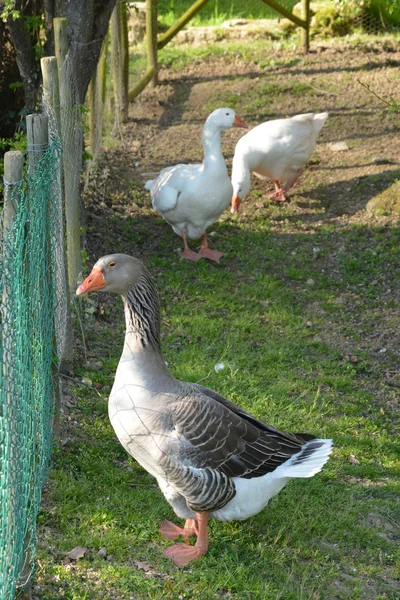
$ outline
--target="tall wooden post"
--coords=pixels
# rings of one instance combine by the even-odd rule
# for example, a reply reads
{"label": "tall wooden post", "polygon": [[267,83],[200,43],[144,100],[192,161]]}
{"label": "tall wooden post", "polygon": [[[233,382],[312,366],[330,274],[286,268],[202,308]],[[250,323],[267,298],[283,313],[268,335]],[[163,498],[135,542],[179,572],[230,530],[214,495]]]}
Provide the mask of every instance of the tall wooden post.
{"label": "tall wooden post", "polygon": [[59,137],[61,136],[61,128],[60,123],[61,121],[60,108],[59,82],[57,60],[55,56],[45,57],[41,58],[41,68],[44,94],[46,95],[46,100],[54,112],[56,122],[57,132],[56,132]]}
{"label": "tall wooden post", "polygon": [[111,18],[111,44],[112,66],[112,75],[115,107],[117,111],[118,118],[120,122],[126,121],[128,116],[128,88],[129,66],[128,37],[127,8],[125,3],[118,3],[114,9]]}
{"label": "tall wooden post", "polygon": [[151,80],[150,85],[151,87],[155,87],[158,82],[158,69],[157,46],[158,13],[157,8],[158,0],[146,0],[146,34],[147,56],[147,70],[155,69],[155,74]]}
{"label": "tall wooden post", "polygon": [[54,25],[55,49],[59,74],[60,105],[61,123],[61,138],[63,154],[63,163],[65,198],[65,205],[67,244],[68,283],[71,295],[75,291],[81,270],[80,223],[80,205],[79,198],[81,147],[78,147],[76,129],[79,125],[79,106],[73,94],[73,84],[72,75],[69,71],[66,58],[68,49],[67,28],[67,20],[63,18],[55,18]]}
{"label": "tall wooden post", "polygon": [[309,45],[310,23],[310,0],[301,0],[302,4],[302,18],[306,23],[306,27],[301,29],[301,34],[302,46],[304,54],[307,54],[309,51]]}
{"label": "tall wooden post", "polygon": [[[72,368],[74,355],[73,326],[71,312],[70,292],[67,279],[68,275],[67,259],[65,248],[63,217],[65,204],[62,181],[61,163],[59,169],[55,186],[55,194],[61,194],[60,203],[60,223],[55,234],[57,238],[57,245],[55,249],[56,255],[56,260],[59,267],[55,275],[57,288],[59,297],[65,296],[65,303],[58,303],[56,318],[60,324],[65,320],[65,338],[62,353],[60,367],[60,372],[67,372]],[[47,102],[54,113],[55,121],[54,125],[57,129],[56,134],[61,138],[61,123],[58,70],[57,61],[56,57],[43,57],[41,60],[41,66],[43,85],[43,89]],[[53,426],[55,438],[59,437],[60,429],[60,406],[55,406],[55,417]],[[66,311],[65,316],[62,311]]]}
{"label": "tall wooden post", "polygon": [[92,156],[92,160],[95,162],[101,150],[102,140],[102,132],[106,86],[107,57],[108,51],[108,32],[103,42],[102,50],[96,70],[93,75],[90,83],[88,93],[89,115],[89,150]]}

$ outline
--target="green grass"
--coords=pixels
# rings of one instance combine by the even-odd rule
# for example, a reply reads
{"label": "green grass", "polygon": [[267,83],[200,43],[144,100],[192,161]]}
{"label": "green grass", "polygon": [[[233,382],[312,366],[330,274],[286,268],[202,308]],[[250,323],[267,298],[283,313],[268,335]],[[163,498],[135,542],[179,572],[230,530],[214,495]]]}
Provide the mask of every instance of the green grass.
{"label": "green grass", "polygon": [[[264,18],[273,19],[279,17],[278,13],[264,4],[259,0],[250,0],[246,3],[241,0],[210,0],[193,19],[190,26],[209,25],[217,25],[229,19],[241,18],[252,19],[260,19]],[[160,0],[158,4],[159,18],[160,22],[168,26],[172,25],[186,10],[192,6],[194,0]],[[289,10],[296,4],[296,0],[281,0],[280,4]]]}
{"label": "green grass", "polygon": [[[399,230],[350,227],[341,233],[340,241],[346,248],[335,275],[320,272],[308,251],[308,236],[283,236],[279,241],[271,234],[268,220],[260,219],[250,222],[222,223],[217,233],[228,256],[238,256],[236,268],[216,267],[205,262],[194,265],[170,259],[170,250],[177,242],[165,224],[163,231],[164,242],[146,261],[156,280],[163,304],[163,346],[170,369],[180,379],[194,381],[207,377],[202,383],[218,390],[260,418],[288,431],[308,431],[335,439],[334,455],[321,474],[310,480],[291,482],[262,513],[243,523],[211,523],[211,549],[205,558],[185,569],[177,569],[160,555],[167,544],[156,531],[162,519],[175,517],[150,476],[130,458],[116,440],[107,418],[107,398],[117,365],[123,337],[122,305],[117,298],[103,317],[97,316],[100,329],[87,329],[87,346],[105,363],[101,371],[77,370],[75,377],[86,376],[101,388],[100,398],[89,388],[77,387],[76,428],[71,428],[69,441],[56,456],[46,501],[52,508],[41,512],[40,525],[52,537],[53,557],[43,545],[39,553],[40,564],[45,561],[46,579],[58,582],[46,588],[46,600],[59,598],[58,586],[68,599],[89,598],[280,598],[288,600],[311,598],[362,598],[373,584],[373,598],[397,599],[393,581],[400,575],[393,532],[399,519],[399,460],[393,413],[387,405],[383,415],[373,394],[380,376],[371,372],[371,359],[360,350],[357,364],[346,359],[334,345],[318,339],[318,332],[324,330],[326,313],[312,314],[308,307],[316,302],[330,307],[329,318],[351,336],[358,334],[353,319],[375,306],[372,282],[382,269],[393,270],[399,261]],[[58,558],[77,544],[89,547],[87,556],[69,571]],[[361,283],[365,292],[356,306],[335,304],[340,295],[359,289]],[[321,230],[311,243],[327,247],[333,232]],[[112,559],[106,562],[95,554],[104,546]],[[135,560],[150,564],[148,574],[136,566]],[[226,367],[216,374],[213,365],[222,361]],[[394,398],[393,389],[385,388],[385,399]],[[312,275],[316,285],[310,289],[305,282]],[[373,514],[380,526],[369,526]],[[351,464],[351,454],[361,463]],[[333,594],[336,585],[342,595]]]}
{"label": "green grass", "polygon": [[[99,294],[79,301],[90,361],[103,361],[101,370],[85,369],[83,358],[73,377],[90,379],[91,386],[71,385],[66,410],[66,431],[61,448],[56,452],[39,520],[38,572],[34,595],[44,600],[216,599],[259,600],[398,600],[400,571],[399,537],[400,494],[398,389],[386,375],[398,372],[398,356],[390,350],[383,354],[377,331],[389,333],[398,327],[398,268],[400,260],[400,228],[394,223],[337,222],[321,212],[322,223],[313,230],[301,230],[304,214],[298,212],[296,201],[278,207],[267,201],[261,210],[247,208],[245,217],[224,216],[214,228],[213,244],[226,253],[219,266],[202,261],[194,265],[180,261],[175,251],[181,243],[166,223],[146,208],[141,184],[132,185],[135,202],[142,208],[133,219],[88,214],[87,235],[90,248],[100,236],[101,246],[123,252],[132,248],[144,258],[155,279],[162,302],[162,343],[166,360],[175,377],[214,388],[261,419],[287,431],[303,431],[334,438],[335,450],[323,471],[310,480],[292,481],[259,515],[240,523],[210,523],[210,553],[186,569],[178,569],[161,555],[168,544],[156,531],[164,518],[178,521],[153,480],[120,446],[108,421],[107,402],[122,347],[124,331],[122,304],[118,298]],[[285,95],[296,100],[313,92],[292,77],[279,88],[260,81],[260,111],[274,110]],[[253,114],[257,93],[250,85],[247,95],[237,96],[232,78],[226,80],[225,92],[210,87],[210,103],[228,101],[245,115]],[[64,564],[65,554],[76,545],[87,546],[87,553],[75,564]],[[188,57],[171,47],[169,57],[173,68],[181,69]],[[287,64],[301,65],[303,59],[287,54]],[[305,187],[318,175],[311,171],[304,175]],[[207,51],[190,49],[201,60],[207,60]],[[253,202],[260,201],[260,190],[249,194]],[[96,554],[105,546],[109,560]],[[256,56],[265,61],[259,46],[255,46]],[[216,373],[215,364],[224,363],[224,369]]]}

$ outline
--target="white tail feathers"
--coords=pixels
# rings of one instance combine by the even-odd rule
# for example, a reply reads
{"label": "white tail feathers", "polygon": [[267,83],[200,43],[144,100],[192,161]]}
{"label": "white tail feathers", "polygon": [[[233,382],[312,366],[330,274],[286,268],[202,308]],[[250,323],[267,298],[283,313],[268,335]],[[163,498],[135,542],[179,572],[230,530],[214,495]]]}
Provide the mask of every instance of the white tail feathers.
{"label": "white tail feathers", "polygon": [[151,191],[151,190],[153,186],[154,180],[148,180],[145,184],[144,188],[147,190]]}
{"label": "white tail feathers", "polygon": [[320,472],[325,463],[326,463],[333,448],[333,443],[331,439],[315,439],[306,443],[298,454],[294,455],[291,459],[279,467],[275,472],[279,471],[279,477],[302,478],[306,478],[311,477]]}
{"label": "white tail feathers", "polygon": [[314,123],[315,131],[318,133],[322,128],[329,116],[327,112],[323,113],[320,113],[316,114],[313,121]]}

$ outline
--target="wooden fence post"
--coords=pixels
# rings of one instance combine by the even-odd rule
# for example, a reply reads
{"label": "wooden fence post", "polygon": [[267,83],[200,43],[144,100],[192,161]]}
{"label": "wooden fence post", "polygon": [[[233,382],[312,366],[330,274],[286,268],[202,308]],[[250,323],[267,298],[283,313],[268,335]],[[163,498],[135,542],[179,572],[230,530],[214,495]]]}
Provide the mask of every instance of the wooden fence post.
{"label": "wooden fence post", "polygon": [[64,181],[67,248],[68,282],[70,293],[74,294],[81,270],[80,221],[80,209],[79,194],[81,159],[81,148],[77,144],[77,137],[82,141],[82,134],[76,136],[76,129],[79,125],[80,110],[79,105],[74,97],[72,76],[69,71],[66,59],[68,47],[67,34],[67,20],[63,18],[54,18],[54,27],[55,48],[58,68],[59,82],[61,134]]}
{"label": "wooden fence post", "polygon": [[[31,176],[33,177],[36,168],[39,161],[42,157],[48,145],[49,138],[48,133],[48,117],[39,113],[34,115],[28,115],[26,119],[28,145],[27,148],[27,157]],[[59,384],[57,367],[54,361],[52,370],[52,374],[54,381],[54,396],[53,401],[54,405],[53,430],[55,440],[58,441],[60,437],[60,421],[61,399],[61,392]],[[48,252],[50,252],[50,236],[52,232],[48,231],[47,236],[47,242]],[[56,338],[54,334],[53,342],[54,352],[56,355],[57,349]],[[50,269],[52,261],[50,255],[47,260]],[[55,277],[54,272],[48,277]],[[69,332],[66,332],[67,337]]]}
{"label": "wooden fence post", "polygon": [[310,23],[310,0],[302,0],[302,18],[306,23],[306,27],[301,27],[301,36],[303,51],[306,55],[309,51],[309,45]]}
{"label": "wooden fence post", "polygon": [[[73,325],[71,313],[70,292],[67,279],[68,275],[67,260],[65,246],[63,220],[64,206],[64,197],[62,181],[62,169],[60,164],[57,180],[57,187],[61,194],[60,202],[61,206],[60,225],[60,230],[55,233],[57,240],[57,262],[59,267],[56,279],[59,297],[65,294],[65,305],[60,303],[57,309],[57,316],[60,323],[65,319],[65,337],[60,366],[60,372],[67,372],[72,368],[74,355]],[[61,123],[59,89],[58,69],[56,57],[45,57],[41,59],[41,66],[43,85],[43,90],[49,105],[54,112],[55,120],[56,133],[60,139],[61,133]],[[60,407],[56,408],[56,414],[54,423],[55,437],[59,437],[60,431],[60,418],[59,420]],[[61,314],[66,309],[66,316]]]}
{"label": "wooden fence post", "polygon": [[[18,194],[18,185],[22,182],[24,159],[22,152],[18,151],[10,151],[4,154],[4,204],[3,219],[4,247],[2,250],[7,256],[9,243],[8,245],[7,236],[12,229],[17,212],[19,199]],[[2,368],[4,377],[13,379],[12,363],[7,355],[7,340],[13,333],[9,330],[14,325],[2,314],[2,325],[1,334],[3,338],[2,346],[4,349],[4,353],[2,357]],[[25,547],[22,560],[23,568],[20,578],[19,583],[21,587],[20,594],[21,600],[31,600],[31,591],[30,570],[25,563],[27,558],[26,547]],[[8,302],[11,291],[7,283],[6,277],[1,300],[1,305],[2,313]],[[14,503],[11,499],[12,504],[7,515],[10,519],[15,518]],[[9,492],[11,498],[15,496],[16,490],[12,481]],[[9,405],[13,406],[12,398],[9,398]],[[25,544],[29,538],[25,538]]]}
{"label": "wooden fence post", "polygon": [[105,99],[106,91],[107,53],[108,55],[108,32],[104,40],[99,62],[90,82],[88,94],[89,112],[89,150],[92,156],[92,161],[95,162],[101,150]]}
{"label": "wooden fence post", "polygon": [[60,106],[59,84],[57,60],[53,55],[52,57],[45,57],[41,58],[41,67],[43,86],[43,90],[48,99],[48,102],[54,112],[55,120],[56,118],[57,135],[61,137],[61,130],[60,121],[61,123]]}
{"label": "wooden fence post", "polygon": [[22,179],[24,159],[23,155],[21,151],[10,151],[5,153],[4,158],[4,199],[3,226],[4,238],[11,229],[16,215],[16,205],[18,201],[18,197],[13,189]]}
{"label": "wooden fence post", "polygon": [[155,87],[158,82],[158,69],[157,46],[157,41],[158,17],[157,4],[158,0],[146,0],[146,35],[147,57],[147,70],[155,69],[155,73],[151,80],[150,85],[151,87]]}
{"label": "wooden fence post", "polygon": [[128,99],[129,57],[128,42],[127,8],[125,3],[118,3],[115,7],[112,13],[111,20],[111,46],[112,68],[112,76],[115,106],[119,122],[127,121],[129,104]]}

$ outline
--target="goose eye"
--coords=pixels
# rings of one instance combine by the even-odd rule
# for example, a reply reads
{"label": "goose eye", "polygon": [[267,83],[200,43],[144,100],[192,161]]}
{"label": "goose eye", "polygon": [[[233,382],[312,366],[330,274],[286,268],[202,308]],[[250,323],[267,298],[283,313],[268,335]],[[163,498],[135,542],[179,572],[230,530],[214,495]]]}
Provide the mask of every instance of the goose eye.
{"label": "goose eye", "polygon": [[226,113],[226,116],[229,116],[229,113]]}
{"label": "goose eye", "polygon": [[116,263],[114,262],[110,262],[108,265],[108,267],[114,267]]}

